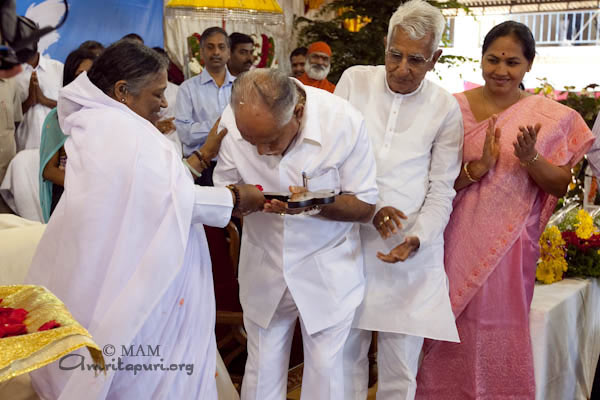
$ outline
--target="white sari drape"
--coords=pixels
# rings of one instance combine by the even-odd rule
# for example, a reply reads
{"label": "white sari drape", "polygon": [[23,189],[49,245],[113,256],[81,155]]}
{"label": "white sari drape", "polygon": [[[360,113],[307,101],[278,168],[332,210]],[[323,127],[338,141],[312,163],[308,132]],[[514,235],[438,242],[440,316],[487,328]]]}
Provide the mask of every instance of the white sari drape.
{"label": "white sari drape", "polygon": [[[63,300],[76,319],[89,330],[100,347],[112,345],[115,349],[115,356],[105,356],[107,362],[127,364],[163,364],[165,369],[134,371],[108,369],[106,375],[78,369],[63,371],[54,363],[32,374],[33,385],[42,398],[55,399],[160,399],[165,398],[216,399],[215,372],[216,349],[214,335],[215,309],[210,258],[202,226],[194,223],[224,226],[230,218],[232,204],[231,193],[226,189],[196,187],[172,145],[152,124],[109,97],[92,84],[85,73],[61,90],[58,103],[59,123],[68,137],[65,147],[68,157],[64,192],[36,252],[28,278],[29,282],[44,285]],[[123,349],[132,346],[160,347],[159,355],[123,355]],[[168,370],[171,364],[193,364],[193,372]]]}

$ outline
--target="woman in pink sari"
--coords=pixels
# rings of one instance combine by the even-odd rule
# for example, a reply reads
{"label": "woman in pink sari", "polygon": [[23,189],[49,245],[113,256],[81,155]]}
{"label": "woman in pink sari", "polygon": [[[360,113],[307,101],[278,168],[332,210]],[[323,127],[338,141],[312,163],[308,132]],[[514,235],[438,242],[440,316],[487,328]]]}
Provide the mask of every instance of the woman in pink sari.
{"label": "woman in pink sari", "polygon": [[512,21],[507,21],[493,28],[485,38],[481,65],[485,86],[456,95],[463,114],[465,135],[464,140],[463,167],[455,185],[457,192],[451,217],[445,232],[445,266],[449,281],[451,301],[456,318],[461,343],[437,342],[431,341],[424,346],[424,356],[418,378],[417,399],[535,399],[535,386],[529,328],[529,311],[534,287],[536,263],[539,256],[539,238],[555,206],[557,199],[565,194],[571,178],[570,168],[581,159],[593,142],[593,136],[578,112],[542,96],[530,95],[520,89],[521,78],[530,70],[535,54],[535,42],[531,33],[525,25]]}

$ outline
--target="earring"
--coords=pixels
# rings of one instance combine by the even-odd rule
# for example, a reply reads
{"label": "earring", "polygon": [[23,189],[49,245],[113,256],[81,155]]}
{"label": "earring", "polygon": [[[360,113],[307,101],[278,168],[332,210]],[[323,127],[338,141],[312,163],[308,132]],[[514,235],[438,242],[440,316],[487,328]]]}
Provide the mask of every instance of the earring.
{"label": "earring", "polygon": [[121,101],[123,103],[125,103],[125,98],[122,98]]}

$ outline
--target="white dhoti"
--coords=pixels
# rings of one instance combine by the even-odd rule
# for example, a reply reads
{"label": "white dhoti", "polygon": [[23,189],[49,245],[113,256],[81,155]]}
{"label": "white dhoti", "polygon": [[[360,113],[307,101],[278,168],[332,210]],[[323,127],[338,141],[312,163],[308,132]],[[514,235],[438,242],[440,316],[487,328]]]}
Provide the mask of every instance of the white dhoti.
{"label": "white dhoti", "polygon": [[[416,378],[421,358],[421,354],[424,338],[415,336],[391,332],[378,332],[377,341],[377,359],[378,375],[377,400],[409,400],[414,399],[417,385]],[[372,338],[372,331],[353,328],[348,337],[344,350],[344,377],[345,387],[344,400],[366,400],[368,391],[368,353]]]}
{"label": "white dhoti", "polygon": [[301,400],[344,400],[343,347],[350,330],[354,312],[338,324],[313,334],[309,335],[296,306],[290,292],[286,290],[274,315],[267,329],[262,328],[248,318],[243,319],[248,336],[248,359],[242,387],[241,400],[285,400],[287,391],[287,372],[289,365],[290,353],[296,320],[299,318],[302,334],[304,357],[304,365],[301,394]]}

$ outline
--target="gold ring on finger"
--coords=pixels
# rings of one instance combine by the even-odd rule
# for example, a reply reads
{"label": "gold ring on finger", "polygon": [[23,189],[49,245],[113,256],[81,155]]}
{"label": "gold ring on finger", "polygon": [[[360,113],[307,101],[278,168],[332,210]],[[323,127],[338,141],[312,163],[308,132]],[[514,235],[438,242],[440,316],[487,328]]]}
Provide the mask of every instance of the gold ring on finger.
{"label": "gold ring on finger", "polygon": [[383,221],[382,222],[384,223],[388,221],[389,219],[390,221],[390,217],[386,215],[386,216],[383,217]]}

